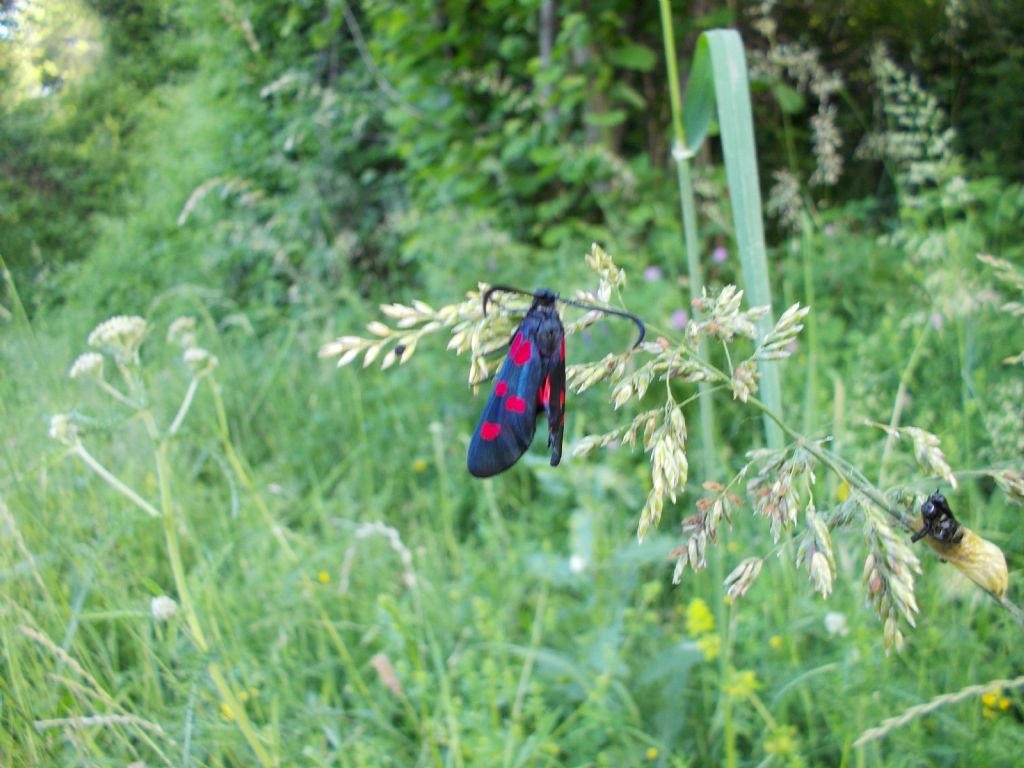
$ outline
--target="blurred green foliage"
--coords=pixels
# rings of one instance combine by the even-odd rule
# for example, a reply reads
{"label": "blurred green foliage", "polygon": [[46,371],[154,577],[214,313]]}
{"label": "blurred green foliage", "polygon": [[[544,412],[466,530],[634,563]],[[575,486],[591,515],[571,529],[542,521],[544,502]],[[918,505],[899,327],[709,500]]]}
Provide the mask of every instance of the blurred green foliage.
{"label": "blurred green foliage", "polygon": [[[0,254],[5,262],[0,339],[1,530],[0,756],[16,765],[123,764],[253,765],[252,750],[182,623],[153,621],[149,598],[176,594],[163,529],[45,436],[50,414],[79,414],[90,450],[148,500],[158,496],[149,442],[136,416],[66,374],[92,326],[113,313],[141,313],[151,325],[142,353],[148,406],[163,426],[171,421],[191,378],[163,336],[175,316],[199,317],[202,344],[216,354],[223,420],[207,379],[171,446],[173,506],[194,602],[261,741],[281,765],[693,765],[704,764],[1015,765],[1024,747],[1020,691],[949,707],[859,751],[850,746],[863,730],[908,706],[970,684],[1019,674],[1020,630],[930,557],[918,582],[919,626],[903,656],[881,658],[878,621],[864,609],[858,533],[836,532],[837,589],[827,603],[812,597],[783,547],[739,606],[725,605],[721,581],[746,553],[770,554],[765,526],[743,513],[717,543],[710,568],[670,589],[666,561],[700,492],[696,483],[642,548],[632,538],[650,475],[640,457],[619,449],[550,470],[541,451],[487,485],[465,477],[465,442],[483,398],[467,395],[460,362],[425,341],[409,363],[390,372],[338,370],[314,358],[325,339],[362,329],[382,300],[454,301],[481,280],[573,291],[588,244],[596,239],[630,272],[627,303],[648,321],[653,336],[678,334],[683,261],[657,4],[619,2],[438,3],[327,0],[89,0],[79,8],[102,24],[102,53],[79,79],[50,59],[45,94],[0,93]],[[904,419],[938,433],[955,469],[1021,464],[1020,374],[1000,361],[1024,347],[1019,319],[997,311],[1003,300],[974,254],[986,250],[1020,264],[1024,162],[1020,4],[1013,0],[814,3],[776,2],[777,41],[811,45],[845,82],[837,110],[847,168],[840,185],[800,192],[813,218],[801,232],[771,228],[777,309],[812,295],[817,341],[802,337],[786,372],[787,410],[869,475],[915,476],[909,460],[879,467],[883,437],[858,427],[863,417],[887,423],[902,380]],[[893,162],[858,155],[863,136],[886,128],[869,59],[879,40],[943,107],[966,187],[955,205],[929,187],[910,208]],[[810,176],[813,102],[792,83],[766,76],[755,82],[756,129],[765,188],[779,167]],[[697,178],[710,285],[739,280],[722,174],[710,149]],[[951,498],[960,517],[1005,549],[1016,589],[1024,538],[1015,513],[983,478]],[[755,3],[675,3],[676,38],[685,63],[699,30],[737,24],[752,51],[770,47],[753,26]],[[723,479],[759,441],[758,418],[723,398],[721,467],[694,466],[694,479]],[[596,390],[571,402],[566,441],[622,423]],[[0,83],[16,81],[18,3],[0,2]],[[37,726],[40,721],[123,711],[160,725],[163,736],[129,724]],[[617,338],[602,325],[573,339],[569,361],[596,358]],[[392,527],[411,556],[419,589],[410,589],[394,541],[366,531],[381,521]],[[381,653],[402,687],[394,692]]]}
{"label": "blurred green foliage", "polygon": [[[448,285],[451,274],[435,275],[434,253],[458,253],[471,260],[486,248],[485,265],[551,279],[544,268],[580,251],[580,241],[600,240],[629,263],[681,265],[673,188],[667,175],[668,121],[657,9],[610,2],[578,9],[563,3],[549,28],[537,4],[463,4],[440,11],[419,3],[229,4],[94,1],[81,8],[103,22],[103,54],[85,79],[57,76],[58,89],[45,98],[4,99],[1,126],[6,152],[0,183],[9,235],[4,248],[6,261],[26,280],[98,252],[103,270],[138,266],[140,254],[178,240],[171,252],[142,259],[153,291],[171,281],[212,275],[235,296],[277,300],[302,277],[326,288],[343,286],[361,293],[411,280]],[[824,14],[817,4],[778,3],[779,34],[822,51],[822,63],[842,76],[854,108],[839,115],[848,159],[871,124],[868,55],[880,38],[934,90],[959,129],[958,150],[982,170],[1012,178],[1021,176],[1016,111],[1003,108],[1023,67],[1013,32],[1023,22],[1010,4],[994,0],[961,8],[962,28],[949,23],[939,3],[840,3]],[[809,138],[795,122],[810,107],[780,82],[760,94],[759,143],[764,163],[809,163],[792,155],[792,141]],[[197,257],[168,212],[211,178],[243,186],[260,200],[212,194],[186,225],[207,248]],[[879,191],[877,164],[850,163],[843,186],[822,192],[833,205]],[[696,5],[695,13],[676,12],[676,37],[685,44],[704,28],[747,19],[709,5]],[[113,217],[138,230],[109,232],[105,224]],[[42,296],[57,300],[62,290],[52,285]],[[1001,146],[998,165],[991,160],[990,147]],[[751,33],[750,45],[763,47],[765,40]],[[160,221],[142,223],[156,209]]]}

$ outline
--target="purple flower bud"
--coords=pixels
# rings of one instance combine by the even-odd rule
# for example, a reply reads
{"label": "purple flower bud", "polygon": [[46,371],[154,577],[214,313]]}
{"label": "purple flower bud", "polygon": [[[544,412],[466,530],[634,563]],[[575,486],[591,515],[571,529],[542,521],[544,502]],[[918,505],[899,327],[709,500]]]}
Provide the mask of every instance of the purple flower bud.
{"label": "purple flower bud", "polygon": [[658,266],[653,265],[646,267],[643,273],[643,277],[646,282],[654,282],[660,280],[662,277],[662,271]]}
{"label": "purple flower bud", "polygon": [[671,319],[671,323],[674,328],[678,330],[683,330],[689,322],[689,316],[685,310],[680,309],[673,312]]}
{"label": "purple flower bud", "polygon": [[712,259],[715,264],[722,264],[728,259],[728,250],[723,246],[716,246],[712,252]]}
{"label": "purple flower bud", "polygon": [[938,331],[942,330],[944,324],[944,320],[943,315],[937,311],[930,314],[930,323],[934,330]]}

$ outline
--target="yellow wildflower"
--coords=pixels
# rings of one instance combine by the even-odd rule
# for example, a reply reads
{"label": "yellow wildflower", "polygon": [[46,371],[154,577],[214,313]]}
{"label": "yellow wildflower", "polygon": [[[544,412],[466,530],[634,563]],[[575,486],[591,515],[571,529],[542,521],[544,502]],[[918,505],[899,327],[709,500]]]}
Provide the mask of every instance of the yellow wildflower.
{"label": "yellow wildflower", "polygon": [[703,652],[706,661],[712,661],[720,655],[721,651],[721,640],[719,635],[715,634],[708,634],[698,639],[696,645]]}
{"label": "yellow wildflower", "polygon": [[793,754],[796,748],[796,727],[787,726],[774,729],[764,743],[765,751],[770,755],[777,755],[781,756]]}
{"label": "yellow wildflower", "polygon": [[725,693],[733,698],[746,698],[760,688],[761,684],[758,680],[755,672],[751,670],[735,670],[731,672],[724,688]]}
{"label": "yellow wildflower", "polygon": [[697,637],[714,631],[715,625],[714,617],[707,603],[703,599],[698,597],[691,600],[687,608],[686,614],[687,632],[692,637]]}

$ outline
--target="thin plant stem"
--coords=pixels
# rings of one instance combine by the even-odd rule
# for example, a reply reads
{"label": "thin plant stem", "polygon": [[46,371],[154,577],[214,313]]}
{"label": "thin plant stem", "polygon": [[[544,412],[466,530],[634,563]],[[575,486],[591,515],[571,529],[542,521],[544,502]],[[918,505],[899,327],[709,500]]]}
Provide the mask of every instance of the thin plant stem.
{"label": "thin plant stem", "polygon": [[[661,23],[669,84],[673,139],[672,155],[675,162],[687,262],[688,282],[694,319],[700,321],[701,314],[694,305],[694,301],[702,296],[704,285],[700,262],[699,239],[695,199],[690,164],[692,153],[687,150],[685,129],[682,117],[681,90],[670,4],[669,0],[660,0]],[[703,380],[697,383],[700,420],[700,441],[704,477],[709,478],[713,470],[715,453],[714,426],[714,415],[710,385]],[[734,768],[737,762],[736,747],[731,705],[727,697],[721,697],[727,767]],[[728,663],[728,633],[726,627],[726,605],[723,599],[715,600],[717,619],[724,632],[721,677],[724,681]],[[719,591],[722,583],[721,557],[715,557],[713,566]],[[697,355],[702,360],[708,360],[707,342],[702,338],[698,343]]]}
{"label": "thin plant stem", "polygon": [[102,389],[113,398],[118,401],[134,410],[138,409],[139,405],[123,394],[118,389],[102,379],[97,379],[97,382]]}
{"label": "thin plant stem", "polygon": [[264,768],[271,768],[277,764],[266,750],[248,717],[243,706],[235,695],[219,666],[216,662],[212,662],[207,665],[207,670],[219,694],[230,709],[233,719],[238,725],[246,741]]}
{"label": "thin plant stem", "polygon": [[215,377],[211,376],[210,381],[221,444],[229,464],[242,485],[250,494],[268,528],[292,562],[297,562],[298,558],[285,536],[282,528],[274,519],[261,494],[257,491],[255,483],[233,445],[224,404],[219,385]]}
{"label": "thin plant stem", "polygon": [[190,382],[182,402],[173,420],[167,430],[167,435],[170,436],[176,434],[189,410],[193,401],[198,385],[200,377],[194,376]]}
{"label": "thin plant stem", "polygon": [[170,486],[170,471],[166,453],[166,444],[161,441],[152,413],[148,410],[142,410],[140,415],[155,448],[157,480],[160,494],[166,546],[173,577],[184,615],[192,636],[193,641],[202,653],[208,653],[209,646],[195,610],[188,585],[177,533],[177,522],[174,517],[172,496]]}
{"label": "thin plant stem", "polygon": [[[814,430],[813,415],[818,401],[817,390],[818,330],[817,316],[816,312],[810,312],[805,320],[807,328],[807,377],[806,381],[803,420],[803,430],[806,435]],[[810,234],[813,224],[806,210],[801,218],[801,255],[804,289],[804,304],[809,307],[815,307],[814,276]]]}
{"label": "thin plant stem", "polygon": [[[687,263],[687,268],[692,310],[696,319],[700,319],[700,314],[692,305],[693,300],[702,297],[703,279],[700,265],[699,234],[690,165],[691,153],[687,152],[685,130],[682,118],[681,89],[678,71],[676,48],[669,0],[660,0],[661,22],[669,84],[673,139],[672,153],[676,166]],[[706,382],[699,382],[700,441],[705,476],[709,475],[714,465],[715,448],[714,433],[714,416],[711,395]],[[707,348],[703,338],[698,345],[698,355],[703,359],[707,359]]]}
{"label": "thin plant stem", "polygon": [[[210,648],[193,603],[186,576],[177,533],[177,528],[170,485],[170,467],[167,456],[168,443],[161,439],[152,412],[147,409],[139,412],[155,447],[157,476],[163,510],[164,531],[170,565],[184,615],[194,642],[202,654],[207,654]],[[274,763],[248,718],[244,708],[216,662],[210,662],[207,666],[207,672],[232,715],[248,745],[263,768],[270,768]]]}
{"label": "thin plant stem", "polygon": [[128,486],[111,473],[96,459],[88,451],[82,443],[77,443],[72,450],[83,462],[113,488],[131,501],[150,516],[156,518],[162,517],[161,512],[140,496]]}
{"label": "thin plant stem", "polygon": [[507,733],[503,759],[504,765],[511,766],[515,764],[513,758],[514,740],[522,715],[523,704],[526,696],[541,640],[543,629],[543,619],[547,601],[548,591],[546,587],[538,594],[531,633],[530,644],[522,668],[510,717],[510,722]]}
{"label": "thin plant stem", "polygon": [[450,489],[450,481],[447,462],[445,458],[445,446],[443,432],[443,427],[439,422],[430,426],[431,439],[438,479],[438,509],[445,542],[451,557],[456,574],[461,574],[461,562],[460,551],[455,531],[455,516],[452,504],[453,495]]}
{"label": "thin plant stem", "polygon": [[887,437],[883,449],[880,465],[877,487],[885,487],[887,480],[886,471],[896,439],[896,431],[899,425],[910,379],[924,348],[923,342],[927,336],[927,327],[919,333],[914,347],[901,375],[887,432]]}

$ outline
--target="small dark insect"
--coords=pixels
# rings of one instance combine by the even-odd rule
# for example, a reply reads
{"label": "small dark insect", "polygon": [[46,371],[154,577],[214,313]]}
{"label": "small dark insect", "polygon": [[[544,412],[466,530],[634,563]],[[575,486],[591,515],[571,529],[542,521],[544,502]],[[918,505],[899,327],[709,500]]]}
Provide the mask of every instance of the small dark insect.
{"label": "small dark insect", "polygon": [[953,514],[945,497],[936,490],[922,505],[921,512],[924,523],[923,528],[913,534],[912,541],[917,542],[927,534],[939,542],[958,544],[964,536],[963,529]]}
{"label": "small dark insect", "polygon": [[543,406],[548,422],[548,444],[551,449],[551,466],[557,466],[561,459],[565,414],[565,332],[556,307],[556,302],[624,317],[632,320],[639,327],[639,336],[634,346],[641,344],[646,329],[638,317],[629,313],[561,298],[550,290],[542,289],[533,293],[505,286],[493,286],[483,295],[483,309],[486,314],[488,300],[496,292],[518,293],[532,297],[533,301],[523,320],[512,336],[508,355],[497,375],[495,385],[487,401],[469,446],[467,464],[470,474],[481,478],[493,476],[511,467],[525,452],[533,440],[539,408]]}
{"label": "small dark insect", "polygon": [[406,346],[402,344],[397,344],[393,351],[396,359],[400,360],[406,350]]}

